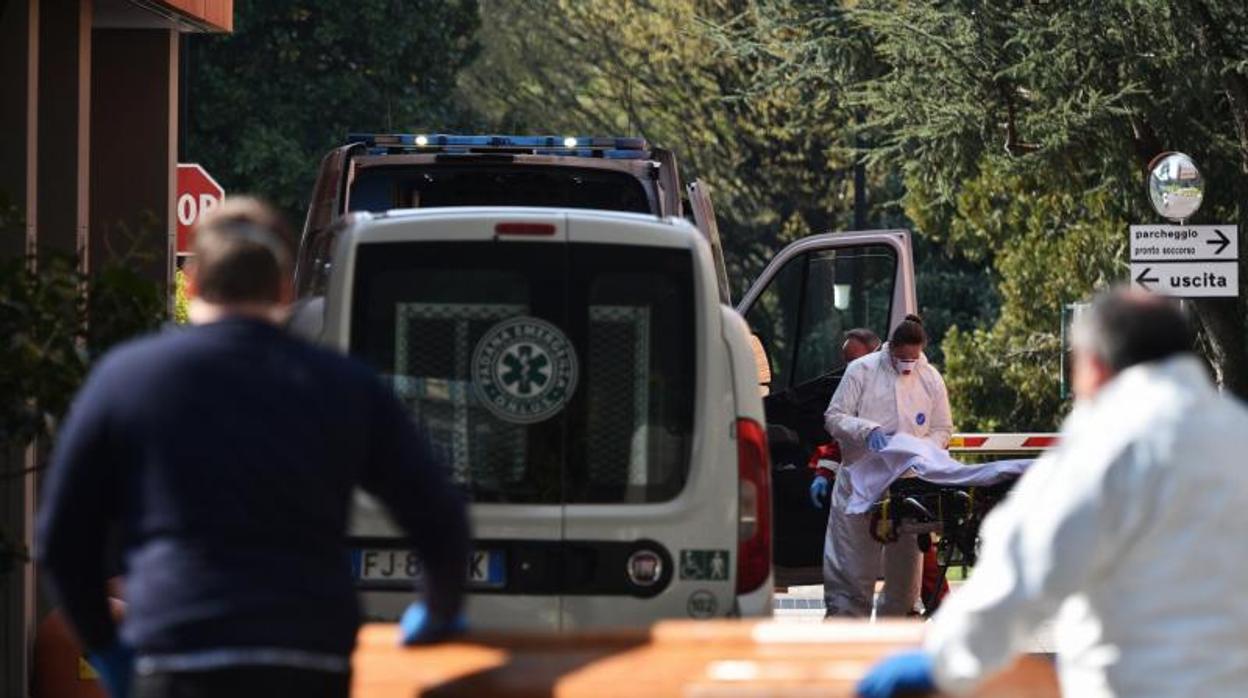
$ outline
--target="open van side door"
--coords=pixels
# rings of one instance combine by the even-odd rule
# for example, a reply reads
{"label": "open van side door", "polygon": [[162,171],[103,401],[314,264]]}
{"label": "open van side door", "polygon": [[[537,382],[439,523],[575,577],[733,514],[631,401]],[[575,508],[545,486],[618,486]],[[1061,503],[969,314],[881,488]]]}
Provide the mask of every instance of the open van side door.
{"label": "open van side door", "polygon": [[[310,238],[327,229],[344,211],[346,191],[347,175],[351,160],[355,156],[363,153],[365,149],[361,143],[354,143],[331,150],[322,160],[314,186],[299,244],[298,258],[301,260],[309,254],[305,248],[310,244]],[[297,289],[308,285],[307,275],[314,272],[298,264],[295,271]]]}
{"label": "open van side door", "polygon": [[823,414],[846,368],[840,351],[847,330],[866,327],[883,338],[917,306],[909,233],[902,230],[818,234],[792,243],[773,258],[736,308],[748,323],[765,357],[771,376],[759,378],[765,384],[764,399],[773,468],[775,555],[778,584],[818,583],[828,509],[815,509],[808,494],[814,472],[807,464],[816,447],[831,440],[824,427]]}
{"label": "open van side door", "polygon": [[731,304],[731,290],[729,285],[722,245],[713,206],[707,186],[700,181],[694,181],[687,186],[687,194],[694,223],[710,244],[715,265],[721,303]]}

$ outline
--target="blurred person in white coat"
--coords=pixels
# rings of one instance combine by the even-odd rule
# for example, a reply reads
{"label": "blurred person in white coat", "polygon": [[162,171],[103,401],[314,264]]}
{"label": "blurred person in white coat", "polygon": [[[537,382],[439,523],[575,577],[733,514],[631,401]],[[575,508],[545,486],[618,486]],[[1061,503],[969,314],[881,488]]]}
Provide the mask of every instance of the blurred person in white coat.
{"label": "blurred person in white coat", "polygon": [[877,611],[879,615],[902,616],[912,613],[920,592],[922,556],[916,535],[909,535],[885,546],[870,535],[870,514],[850,514],[846,509],[853,491],[854,465],[871,452],[883,449],[892,435],[903,433],[929,440],[939,448],[945,448],[953,431],[947,389],[938,371],[928,363],[922,351],[928,341],[920,318],[910,315],[894,329],[886,346],[850,363],[825,413],[825,427],[840,446],[844,462],[834,482],[825,541],[823,570],[825,605],[828,616],[870,617],[876,583],[882,564],[885,583]]}
{"label": "blurred person in white coat", "polygon": [[1240,550],[1248,535],[1248,409],[1234,398],[1218,394],[1203,363],[1193,352],[1195,334],[1175,303],[1143,292],[1120,290],[1098,297],[1073,328],[1075,408],[1064,425],[1059,446],[1036,463],[983,524],[981,557],[969,581],[949,597],[928,628],[923,650],[896,655],[875,667],[859,685],[859,695],[875,698],[936,688],[950,694],[966,694],[1028,648],[1038,627],[1052,618],[1062,694],[1079,698],[1196,696],[1211,698],[1248,695],[1248,558]]}

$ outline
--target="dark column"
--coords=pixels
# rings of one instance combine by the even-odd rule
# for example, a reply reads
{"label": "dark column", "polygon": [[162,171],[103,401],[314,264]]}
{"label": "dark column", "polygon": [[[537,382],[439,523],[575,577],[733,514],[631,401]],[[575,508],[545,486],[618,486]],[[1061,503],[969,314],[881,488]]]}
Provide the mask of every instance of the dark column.
{"label": "dark column", "polygon": [[92,40],[92,91],[90,123],[90,255],[92,268],[120,259],[157,281],[166,295],[171,287],[174,253],[174,193],[176,184],[178,48],[178,32],[165,29],[95,29]]}
{"label": "dark column", "polygon": [[17,215],[25,224],[25,230],[20,224],[0,231],[0,260],[24,253],[27,236],[32,236],[36,219],[36,161],[38,70],[38,28],[39,0],[10,0],[0,3],[0,197],[17,207]]}
{"label": "dark column", "polygon": [[[29,241],[33,241],[36,222],[37,173],[39,18],[40,3],[36,0],[9,0],[0,4],[0,196],[13,209],[2,212],[5,218],[14,213],[17,220],[6,220],[0,230],[0,260],[8,260],[25,253]],[[32,565],[16,562],[9,571],[0,572],[0,696],[25,696],[29,677],[30,658],[29,649],[34,627],[34,607],[35,572]],[[0,477],[0,527],[8,540],[29,548],[33,542],[34,475]],[[20,470],[31,463],[24,448],[0,449],[0,471]]]}
{"label": "dark column", "polygon": [[[854,191],[853,230],[868,230],[867,190],[866,173],[864,160],[867,143],[860,133],[855,136],[855,160],[853,168]],[[855,122],[860,128],[865,119],[861,111],[855,113]]]}
{"label": "dark column", "polygon": [[38,209],[38,246],[40,250],[53,250],[71,253],[86,252],[88,233],[89,120],[92,5],[92,0],[60,0],[42,4],[40,21],[38,175],[39,192]]}

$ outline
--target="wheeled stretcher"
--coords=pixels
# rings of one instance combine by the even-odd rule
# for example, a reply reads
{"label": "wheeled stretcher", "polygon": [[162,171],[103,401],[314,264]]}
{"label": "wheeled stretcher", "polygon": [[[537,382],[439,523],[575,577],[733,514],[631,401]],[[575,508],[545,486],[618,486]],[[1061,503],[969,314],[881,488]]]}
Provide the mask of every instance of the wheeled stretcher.
{"label": "wheeled stretcher", "polygon": [[922,599],[926,616],[930,616],[940,605],[939,589],[943,587],[950,567],[961,565],[963,570],[975,564],[980,526],[991,509],[1004,499],[1019,477],[1010,476],[990,485],[965,486],[936,484],[914,477],[899,478],[890,485],[885,496],[876,502],[871,511],[871,531],[873,538],[883,543],[895,543],[904,535],[918,535],[920,547],[925,553],[932,545],[936,545],[940,583],[924,591]]}

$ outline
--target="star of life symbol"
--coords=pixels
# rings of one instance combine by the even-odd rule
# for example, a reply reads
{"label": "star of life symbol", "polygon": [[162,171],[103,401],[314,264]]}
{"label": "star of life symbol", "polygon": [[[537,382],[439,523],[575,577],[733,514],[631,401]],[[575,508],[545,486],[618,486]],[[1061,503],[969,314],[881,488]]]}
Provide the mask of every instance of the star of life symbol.
{"label": "star of life symbol", "polygon": [[506,392],[515,397],[528,397],[548,383],[550,379],[551,367],[549,356],[541,345],[526,342],[514,345],[507,349],[498,363],[496,378]]}
{"label": "star of life symbol", "polygon": [[534,423],[544,420],[560,412],[574,393],[578,377],[578,365],[573,345],[554,324],[532,317],[518,317],[506,320],[489,329],[478,342],[472,357],[472,381],[477,397],[486,409],[501,419],[516,423]]}

